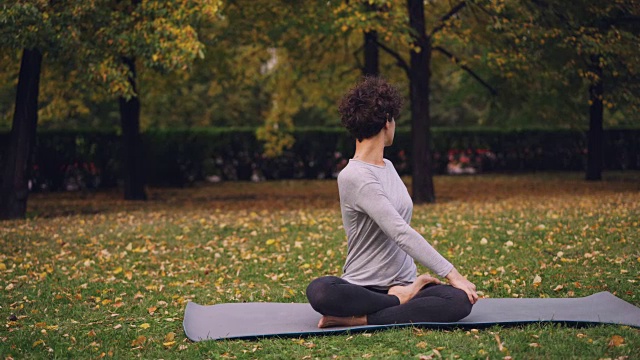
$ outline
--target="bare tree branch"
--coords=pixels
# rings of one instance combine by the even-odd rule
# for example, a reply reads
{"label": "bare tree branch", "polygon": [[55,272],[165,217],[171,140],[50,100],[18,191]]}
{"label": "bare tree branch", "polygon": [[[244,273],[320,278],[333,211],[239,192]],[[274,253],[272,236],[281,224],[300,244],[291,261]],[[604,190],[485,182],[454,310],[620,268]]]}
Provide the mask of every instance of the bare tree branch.
{"label": "bare tree branch", "polygon": [[406,74],[410,77],[411,74],[409,65],[407,63],[398,53],[386,46],[378,41],[374,42],[382,49],[390,55],[396,59],[397,63],[398,66],[405,70]]}
{"label": "bare tree branch", "polygon": [[446,14],[440,19],[440,24],[433,29],[430,33],[429,37],[433,36],[436,33],[441,30],[445,26],[445,22],[453,16],[467,5],[467,1],[462,1],[455,6]]}
{"label": "bare tree branch", "polygon": [[475,79],[490,91],[493,96],[497,95],[497,91],[481,78],[467,66],[460,63],[459,59],[448,51],[439,46],[432,48],[437,51],[438,51],[454,61],[458,65],[464,70],[466,71]]}

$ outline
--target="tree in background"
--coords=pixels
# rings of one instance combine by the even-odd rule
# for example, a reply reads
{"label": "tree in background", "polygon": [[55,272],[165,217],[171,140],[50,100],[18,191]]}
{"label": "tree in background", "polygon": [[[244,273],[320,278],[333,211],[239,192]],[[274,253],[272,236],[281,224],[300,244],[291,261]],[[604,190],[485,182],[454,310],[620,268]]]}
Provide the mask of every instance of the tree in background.
{"label": "tree in background", "polygon": [[[467,1],[462,1],[449,8],[447,4],[437,3],[430,3],[429,19],[433,26],[427,31],[424,0],[407,0],[404,8],[401,1],[392,2],[384,1],[342,2],[336,10],[342,13],[344,27],[351,27],[369,33],[374,29],[385,34],[385,42],[376,41],[377,45],[396,60],[398,65],[405,71],[410,83],[409,90],[411,117],[412,151],[412,192],[414,203],[435,202],[435,194],[432,175],[431,131],[430,99],[431,67],[433,50],[438,51],[451,59],[454,63],[458,63],[456,56],[435,41],[438,33],[450,26],[450,20],[467,6]],[[461,63],[461,67],[495,94],[495,90],[491,87],[466,65]],[[399,51],[393,49],[394,45],[409,49],[410,61],[406,61]],[[433,18],[433,13],[441,13],[441,17]],[[370,10],[377,5],[377,11]],[[379,11],[383,7],[387,11]]]}
{"label": "tree in background", "polygon": [[[637,117],[640,101],[637,95],[640,91],[640,52],[637,47],[640,42],[640,5],[637,1],[622,0],[605,3],[593,0],[584,0],[568,2],[559,0],[511,1],[492,1],[493,7],[483,7],[492,20],[484,36],[493,34],[499,48],[489,53],[489,63],[518,86],[526,84],[527,91],[551,94],[557,99],[562,99],[575,121],[583,127],[585,110],[588,106],[589,121],[586,180],[601,180],[602,174],[604,113],[606,108],[610,116],[619,110],[619,116]],[[551,116],[562,118],[563,105],[547,97],[552,104]],[[546,85],[538,89],[531,84],[536,82]],[[541,109],[547,104],[541,104]]]}
{"label": "tree in background", "polygon": [[[123,84],[114,84],[108,88],[110,94],[118,97],[119,101],[124,154],[124,195],[127,200],[146,200],[144,173],[145,163],[140,135],[140,103],[137,88],[138,61],[144,67],[164,72],[169,72],[187,68],[197,56],[204,57],[203,45],[198,38],[196,28],[203,22],[214,21],[220,4],[218,0],[200,0],[159,2],[133,0],[109,2],[99,12],[97,21],[93,23],[93,33],[98,35],[90,49],[101,56],[102,61],[99,68],[117,69],[127,82]],[[103,80],[107,80],[107,76],[102,72]]]}
{"label": "tree in background", "polygon": [[[412,99],[411,121],[424,120],[414,128],[415,168],[428,169],[430,125],[486,124],[513,127],[550,124],[576,126],[588,98],[588,80],[599,70],[585,65],[592,59],[576,51],[591,48],[600,50],[604,82],[602,110],[609,121],[634,121],[623,114],[637,114],[637,65],[632,2],[619,1],[591,11],[595,3],[585,0],[575,3],[553,1],[529,3],[515,0],[442,2],[386,1],[334,1],[298,4],[287,0],[229,1],[215,14],[218,4],[210,1],[160,2],[102,0],[97,2],[36,2],[32,5],[15,4],[0,11],[9,25],[0,45],[9,51],[1,56],[0,79],[15,80],[18,49],[34,39],[59,39],[54,42],[32,42],[43,47],[46,65],[40,78],[39,126],[68,127],[74,117],[74,126],[98,124],[112,126],[111,122],[121,118],[123,133],[133,134],[129,154],[139,154],[139,127],[258,126],[267,154],[276,155],[293,143],[290,133],[294,126],[338,124],[334,106],[342,94],[364,73],[383,73],[386,78],[406,89]],[[434,194],[429,185],[430,173],[414,174],[414,195],[426,190],[426,198]],[[13,98],[15,88],[4,85],[0,90],[0,110],[6,114],[9,95]],[[604,25],[613,16],[612,27],[580,27],[585,20],[600,17]],[[131,171],[137,189],[132,192],[144,196],[142,177]],[[139,100],[146,106],[141,114],[138,106],[118,108],[118,104],[134,104]],[[128,155],[130,165],[144,163]],[[9,33],[17,29],[30,29],[15,36]],[[409,118],[402,115],[397,124],[403,126]],[[138,171],[144,166],[128,166]],[[493,97],[491,88],[500,90]]]}
{"label": "tree in background", "polygon": [[0,193],[0,219],[7,219],[23,217],[26,212],[26,202],[29,190],[28,185],[28,164],[34,147],[37,122],[37,107],[40,71],[42,63],[42,52],[37,48],[24,48],[22,56],[19,79],[17,90],[15,112],[5,165]]}
{"label": "tree in background", "polygon": [[58,2],[54,1],[26,2],[12,1],[0,10],[0,23],[6,24],[0,31],[0,49],[23,49],[13,122],[0,193],[0,218],[5,219],[25,217],[28,192],[28,170],[37,128],[38,98],[40,73],[44,53],[52,64],[72,63],[74,68],[84,70],[77,79],[79,83],[88,82],[97,85],[96,91],[102,91],[103,95],[121,97],[123,130],[128,158],[134,159],[125,170],[130,172],[125,182],[125,197],[139,199],[145,197],[140,169],[144,167],[139,152],[139,106],[136,102],[135,75],[136,57],[147,67],[165,71],[186,68],[202,51],[203,44],[198,39],[193,24],[203,21],[214,21],[219,4],[217,0],[201,0],[166,2],[114,1],[104,0],[95,2],[75,1]]}
{"label": "tree in background", "polygon": [[[141,128],[221,126],[260,126],[273,109],[271,98],[277,91],[299,99],[288,102],[295,126],[331,126],[339,124],[335,106],[341,96],[373,62],[369,53],[379,50],[377,44],[369,42],[364,51],[362,38],[369,36],[341,20],[340,8],[333,1],[325,7],[312,6],[304,7],[286,1],[250,2],[236,1],[225,3],[216,22],[206,22],[196,29],[200,41],[205,45],[205,59],[197,59],[188,70],[176,69],[170,72],[146,71],[145,65],[138,62],[139,72],[138,86],[140,101],[146,106],[140,115]],[[113,94],[99,92],[77,80],[77,67],[71,63],[57,70],[58,64],[48,64],[43,73],[39,127],[58,128],[96,127],[113,129],[119,118],[117,103],[111,101]],[[446,58],[437,54],[432,65],[434,87],[445,91],[432,92],[434,125],[475,124],[487,100],[469,91],[475,84],[463,83],[467,77]],[[384,6],[373,11],[363,7],[367,17],[381,23],[370,27],[379,41],[399,49],[396,33],[402,30],[399,25],[406,23],[406,9],[401,2],[398,16],[385,13],[393,10]],[[384,52],[379,52],[377,65],[387,78],[400,86],[408,96],[408,81],[400,68],[394,68],[396,60]],[[285,86],[277,90],[282,80],[270,81],[276,75],[294,80],[292,93],[287,91]],[[2,102],[7,97],[0,92],[0,116],[10,112]],[[408,122],[409,116],[403,113],[397,121],[401,127]]]}
{"label": "tree in background", "polygon": [[[0,22],[3,26],[0,30],[0,48],[7,49],[22,49],[22,53],[15,100],[15,107],[9,143],[7,147],[7,154],[4,160],[0,190],[0,219],[24,218],[26,211],[26,203],[29,191],[28,184],[28,168],[34,147],[37,123],[38,97],[43,54],[46,50],[55,50],[64,45],[68,38],[59,33],[59,25],[57,21],[67,15],[63,6],[52,6],[44,2],[35,4],[15,2],[4,6],[0,11]],[[57,43],[46,39],[58,39]],[[49,12],[42,11],[49,7]]]}
{"label": "tree in background", "polygon": [[229,23],[219,40],[232,42],[233,46],[250,47],[256,50],[256,54],[268,55],[260,68],[259,77],[263,87],[269,98],[268,105],[261,115],[263,122],[256,132],[257,137],[264,142],[264,155],[269,156],[277,156],[292,146],[294,140],[292,134],[295,116],[302,112],[312,113],[320,111],[333,116],[337,99],[344,90],[340,85],[352,78],[356,78],[352,73],[356,68],[353,63],[350,45],[341,32],[335,32],[333,9],[329,3],[304,2],[298,3],[285,0],[275,1],[259,0],[261,1],[239,1],[229,2],[222,12]]}

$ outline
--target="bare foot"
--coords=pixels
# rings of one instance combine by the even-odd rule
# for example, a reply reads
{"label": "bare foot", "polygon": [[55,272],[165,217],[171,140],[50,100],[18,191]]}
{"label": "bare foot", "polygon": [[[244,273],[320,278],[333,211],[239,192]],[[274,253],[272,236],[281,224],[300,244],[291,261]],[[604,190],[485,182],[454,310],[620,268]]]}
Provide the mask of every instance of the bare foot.
{"label": "bare foot", "polygon": [[395,295],[400,300],[400,304],[404,304],[411,299],[426,285],[430,283],[441,284],[440,280],[431,276],[427,274],[422,275],[418,276],[415,282],[409,285],[403,286],[399,286],[401,285],[391,287],[388,292],[389,295]]}
{"label": "bare foot", "polygon": [[327,316],[323,316],[320,320],[317,327],[321,328],[331,327],[338,326],[350,326],[367,325],[367,321],[366,314],[362,316],[342,317]]}

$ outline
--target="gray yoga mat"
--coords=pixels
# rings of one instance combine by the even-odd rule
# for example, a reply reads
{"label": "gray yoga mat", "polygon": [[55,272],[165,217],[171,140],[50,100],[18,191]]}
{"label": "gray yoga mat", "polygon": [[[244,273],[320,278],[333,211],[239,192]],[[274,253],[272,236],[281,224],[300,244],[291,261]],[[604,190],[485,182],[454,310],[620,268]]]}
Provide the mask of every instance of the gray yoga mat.
{"label": "gray yoga mat", "polygon": [[229,303],[205,306],[191,302],[187,304],[183,324],[186,336],[193,341],[229,339],[249,339],[269,337],[293,337],[368,331],[409,326],[439,329],[448,328],[480,328],[496,325],[515,325],[542,322],[552,322],[572,325],[613,324],[627,325],[640,328],[640,308],[626,302],[606,291],[582,298],[514,298],[480,299],[474,306],[470,315],[456,323],[418,323],[348,327],[339,327],[324,329],[317,328],[317,324],[321,316],[305,303]]}

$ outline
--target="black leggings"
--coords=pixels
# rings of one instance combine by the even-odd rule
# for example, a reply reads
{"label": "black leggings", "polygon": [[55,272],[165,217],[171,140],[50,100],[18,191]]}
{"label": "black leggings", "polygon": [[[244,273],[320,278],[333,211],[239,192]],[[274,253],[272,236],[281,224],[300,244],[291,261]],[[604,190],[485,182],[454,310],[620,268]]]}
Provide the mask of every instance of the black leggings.
{"label": "black leggings", "polygon": [[367,315],[367,324],[374,325],[419,322],[455,322],[467,316],[471,311],[472,306],[465,292],[449,285],[428,284],[420,290],[418,294],[406,303],[401,305],[399,300],[396,296],[388,295],[386,291],[377,290],[349,283],[341,278],[333,276],[325,276],[313,280],[307,288],[306,295],[313,309],[323,315],[343,317]]}

